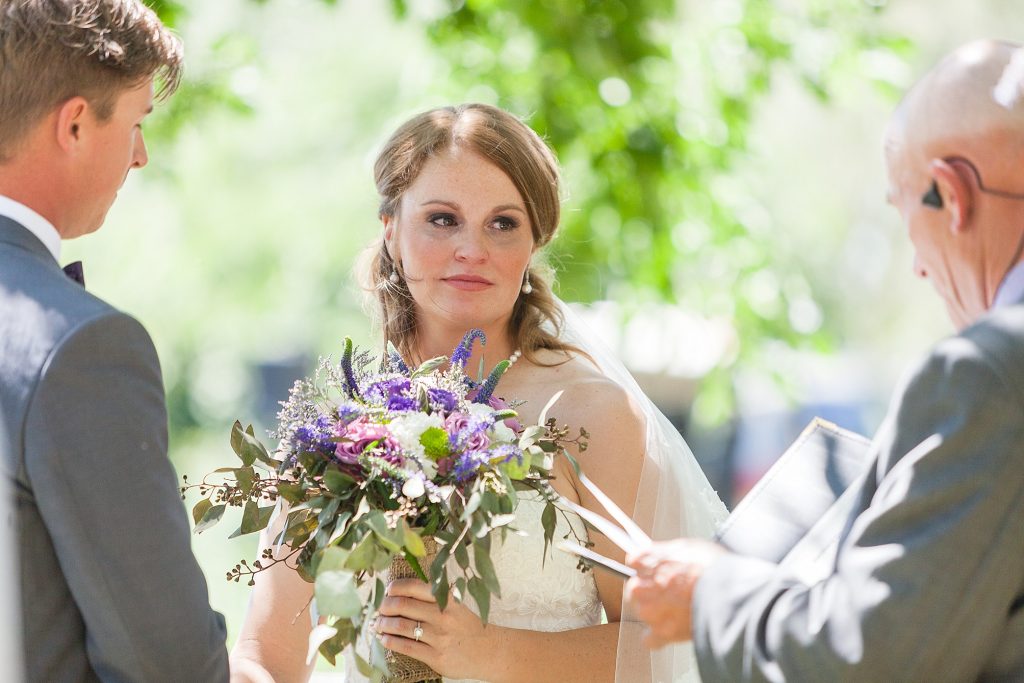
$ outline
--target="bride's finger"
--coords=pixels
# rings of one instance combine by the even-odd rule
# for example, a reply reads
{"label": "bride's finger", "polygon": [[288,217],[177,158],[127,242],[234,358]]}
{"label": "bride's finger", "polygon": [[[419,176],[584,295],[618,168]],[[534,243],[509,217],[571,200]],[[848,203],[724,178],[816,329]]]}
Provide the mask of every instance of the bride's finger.
{"label": "bride's finger", "polygon": [[388,585],[386,592],[387,596],[404,597],[408,597],[427,602],[437,602],[431,592],[430,585],[418,579],[398,579],[391,581]]}
{"label": "bride's finger", "polygon": [[402,617],[378,617],[375,627],[378,633],[399,636],[418,642],[430,643],[429,632],[429,624],[423,622]]}
{"label": "bride's finger", "polygon": [[390,634],[379,634],[378,637],[382,645],[388,649],[401,654],[407,655],[425,663],[429,666],[433,665],[435,650],[427,644],[423,642],[418,642],[413,639],[403,637]]}
{"label": "bride's finger", "polygon": [[434,621],[440,613],[437,604],[433,602],[427,602],[413,598],[401,597],[387,597],[382,601],[377,613],[382,616],[396,616],[421,621]]}

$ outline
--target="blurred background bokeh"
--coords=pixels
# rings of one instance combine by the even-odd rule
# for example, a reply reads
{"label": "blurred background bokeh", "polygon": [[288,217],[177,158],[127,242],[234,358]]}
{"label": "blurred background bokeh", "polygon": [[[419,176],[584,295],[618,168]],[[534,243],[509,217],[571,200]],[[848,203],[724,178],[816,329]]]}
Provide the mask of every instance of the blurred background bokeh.
{"label": "blurred background bokeh", "polygon": [[[485,101],[514,111],[550,142],[562,161],[565,185],[562,233],[546,256],[557,269],[561,297],[585,305],[582,311],[682,430],[725,500],[734,504],[814,414],[864,434],[874,431],[903,369],[934,340],[951,331],[938,298],[910,272],[911,254],[894,210],[886,205],[881,140],[888,116],[904,88],[941,54],[975,37],[1024,38],[1019,0],[211,0],[171,0],[151,3],[187,43],[188,76],[183,89],[146,123],[151,164],[130,177],[103,230],[66,246],[66,258],[86,260],[91,290],[145,322],[161,354],[170,409],[172,458],[179,473],[197,476],[232,461],[227,435],[235,418],[266,431],[291,383],[349,334],[362,344],[376,344],[352,273],[362,249],[379,235],[371,164],[377,149],[397,125],[415,112],[446,103]],[[194,539],[215,607],[226,614],[233,643],[249,595],[245,585],[225,582],[226,569],[255,552],[255,537],[229,540],[223,524]]]}

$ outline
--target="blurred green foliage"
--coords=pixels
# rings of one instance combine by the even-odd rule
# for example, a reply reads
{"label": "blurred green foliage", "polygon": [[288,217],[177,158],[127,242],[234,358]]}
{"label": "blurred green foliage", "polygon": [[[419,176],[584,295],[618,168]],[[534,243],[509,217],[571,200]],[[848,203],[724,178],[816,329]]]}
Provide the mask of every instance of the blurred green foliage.
{"label": "blurred green foliage", "polygon": [[[731,174],[735,161],[747,152],[749,128],[759,102],[770,90],[780,70],[788,70],[819,98],[828,99],[834,82],[860,74],[864,54],[907,54],[910,43],[881,29],[877,17],[886,0],[717,0],[712,3],[678,3],[671,0],[442,0],[432,3],[392,0],[395,20],[417,24],[428,33],[434,52],[452,68],[447,91],[472,94],[517,113],[548,140],[565,167],[567,195],[561,235],[548,254],[559,270],[559,291],[566,300],[616,299],[628,309],[652,301],[678,302],[690,310],[730,322],[740,342],[723,360],[720,370],[753,355],[765,338],[826,348],[834,335],[799,263],[780,258],[773,221]],[[189,79],[159,121],[158,135],[172,136],[191,117],[219,106],[244,114],[250,106],[227,86],[233,72],[255,58],[250,44],[229,33],[217,45],[216,65]],[[151,4],[172,25],[184,20],[187,2],[163,0]],[[273,0],[250,0],[256,4],[273,4]]]}

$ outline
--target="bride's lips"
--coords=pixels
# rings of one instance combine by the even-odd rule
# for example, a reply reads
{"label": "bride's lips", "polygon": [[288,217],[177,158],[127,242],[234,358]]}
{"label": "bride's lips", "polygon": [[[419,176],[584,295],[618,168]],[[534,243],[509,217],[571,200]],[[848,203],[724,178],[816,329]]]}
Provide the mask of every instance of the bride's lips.
{"label": "bride's lips", "polygon": [[442,278],[442,281],[455,288],[466,291],[479,291],[492,286],[492,282],[480,276],[468,274],[462,274]]}

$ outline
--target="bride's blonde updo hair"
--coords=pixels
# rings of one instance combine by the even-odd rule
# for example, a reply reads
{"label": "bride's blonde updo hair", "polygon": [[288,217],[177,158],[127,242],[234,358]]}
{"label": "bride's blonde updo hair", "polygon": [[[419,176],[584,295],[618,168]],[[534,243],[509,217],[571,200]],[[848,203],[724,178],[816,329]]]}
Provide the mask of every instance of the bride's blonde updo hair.
{"label": "bride's blonde updo hair", "polygon": [[[434,109],[415,116],[397,129],[377,157],[374,168],[376,187],[381,199],[378,216],[396,217],[402,195],[417,178],[426,162],[433,156],[454,148],[470,149],[500,168],[513,182],[525,203],[532,227],[534,242],[538,249],[548,244],[557,230],[560,215],[559,170],[554,154],[535,132],[513,115],[494,106],[473,103]],[[551,270],[532,261],[527,270],[532,291],[520,294],[513,308],[508,330],[513,344],[530,362],[538,362],[537,352],[542,349],[578,352],[576,348],[560,340],[558,336],[563,322],[551,288]],[[385,339],[393,343],[406,359],[416,359],[417,326],[414,303],[399,263],[393,262],[382,237],[371,249],[371,260],[367,269],[367,289],[375,293]],[[393,283],[390,277],[396,271],[403,276]]]}

